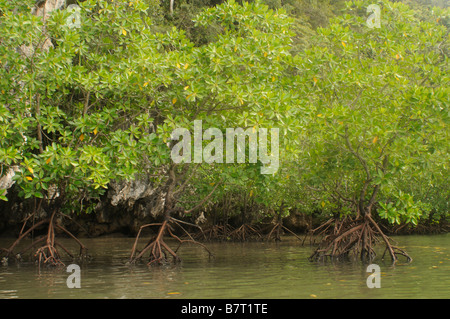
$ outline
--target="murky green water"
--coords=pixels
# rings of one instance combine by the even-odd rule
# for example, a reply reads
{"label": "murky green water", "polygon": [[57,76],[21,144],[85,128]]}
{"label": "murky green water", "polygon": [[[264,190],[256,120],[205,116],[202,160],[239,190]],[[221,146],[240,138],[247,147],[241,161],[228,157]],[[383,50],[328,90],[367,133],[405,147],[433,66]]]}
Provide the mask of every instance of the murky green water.
{"label": "murky green water", "polygon": [[[99,238],[82,240],[88,246],[92,260],[81,265],[81,289],[69,289],[66,284],[66,280],[69,275],[64,268],[56,269],[40,268],[30,263],[0,265],[0,298],[231,298],[393,298],[450,298],[450,234],[445,235],[396,237],[395,240],[415,259],[411,264],[399,263],[393,266],[380,260],[374,260],[381,267],[381,288],[368,289],[366,282],[367,278],[366,265],[359,263],[333,263],[321,264],[309,262],[307,258],[311,252],[310,246],[303,246],[293,238],[286,238],[280,243],[217,243],[207,244],[216,256],[210,259],[205,251],[197,246],[187,245],[182,247],[179,252],[184,261],[179,266],[149,267],[142,265],[126,266],[134,238]],[[6,247],[11,243],[11,239],[0,239],[0,247]],[[67,260],[66,265],[72,262]]]}

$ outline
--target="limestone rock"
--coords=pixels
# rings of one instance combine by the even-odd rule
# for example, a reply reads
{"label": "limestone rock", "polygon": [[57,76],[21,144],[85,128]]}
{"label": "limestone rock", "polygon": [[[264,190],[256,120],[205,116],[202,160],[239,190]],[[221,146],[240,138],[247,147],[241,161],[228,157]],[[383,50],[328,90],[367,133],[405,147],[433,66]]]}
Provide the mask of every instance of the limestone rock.
{"label": "limestone rock", "polygon": [[13,178],[15,175],[15,173],[20,171],[19,167],[16,165],[8,168],[8,170],[6,174],[0,178],[0,189],[6,190],[10,188],[14,185],[15,181],[14,182]]}

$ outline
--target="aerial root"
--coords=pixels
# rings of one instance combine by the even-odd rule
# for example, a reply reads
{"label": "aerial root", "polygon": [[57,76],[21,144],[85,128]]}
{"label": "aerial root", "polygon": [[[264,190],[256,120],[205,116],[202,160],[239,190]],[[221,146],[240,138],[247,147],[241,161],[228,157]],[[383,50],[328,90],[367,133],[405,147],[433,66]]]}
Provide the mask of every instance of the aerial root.
{"label": "aerial root", "polygon": [[[310,238],[310,245],[314,245],[316,240],[316,238],[321,237],[325,234],[326,234],[329,228],[332,227],[334,219],[332,218],[326,222],[317,227],[317,228],[309,230],[306,234],[302,242],[303,245],[308,237]],[[335,221],[338,222],[340,221]]]}
{"label": "aerial root", "polygon": [[369,220],[374,227],[380,235],[385,243],[386,247],[382,257],[383,259],[386,252],[387,251],[388,251],[390,256],[391,256],[392,261],[394,262],[398,260],[397,255],[399,255],[405,257],[408,262],[412,262],[412,258],[403,250],[397,247],[392,245],[390,242],[390,238],[385,235],[382,231],[379,226],[371,217],[372,216],[367,216]]}
{"label": "aerial root", "polygon": [[260,230],[255,226],[249,225],[251,224],[242,224],[239,228],[235,229],[229,233],[229,238],[230,240],[239,241],[244,241],[252,239],[261,239],[262,237]]}
{"label": "aerial root", "polygon": [[[55,239],[55,228],[59,229],[68,235],[78,243],[80,247],[80,257],[84,258],[87,254],[87,249],[76,237],[63,227],[57,224],[54,220],[57,210],[55,210],[52,214],[50,219],[45,219],[38,222],[25,231],[24,230],[28,217],[25,221],[18,238],[15,241],[8,249],[2,248],[2,251],[6,252],[6,257],[12,256],[18,260],[24,253],[34,247],[45,242],[45,244],[38,248],[35,252],[34,256],[39,265],[41,264],[53,266],[65,266],[61,259],[61,255],[58,249],[58,247],[64,251],[72,260],[74,257],[65,246]],[[16,254],[14,252],[15,247],[29,234],[44,224],[48,224],[48,230],[46,235],[39,238],[26,247],[20,252]]]}
{"label": "aerial root", "polygon": [[393,262],[398,260],[397,256],[404,256],[409,262],[413,259],[404,251],[392,245],[390,238],[383,233],[376,222],[368,215],[363,218],[353,220],[349,219],[345,219],[341,221],[335,221],[333,229],[329,226],[333,223],[329,221],[322,226],[316,229],[324,236],[318,247],[310,257],[310,260],[323,260],[329,258],[335,260],[347,259],[352,254],[359,257],[364,261],[371,261],[376,257],[376,253],[374,249],[375,245],[380,241],[380,236],[385,245],[385,249],[382,259],[388,251]]}
{"label": "aerial root", "polygon": [[[150,252],[147,265],[168,263],[171,256],[173,261],[176,264],[182,260],[177,254],[177,251],[183,243],[193,243],[202,247],[212,256],[213,255],[206,246],[196,241],[180,224],[181,221],[173,218],[170,218],[161,223],[154,223],[141,226],[136,237],[132,250],[130,258],[130,263],[134,263],[139,260],[148,252]],[[149,240],[145,247],[137,254],[137,246],[141,233],[143,229],[152,226],[160,226],[156,236]],[[173,233],[170,223],[175,224],[182,228],[184,232],[188,235],[189,239],[181,239]],[[170,235],[170,237],[178,241],[179,245],[175,250],[171,249],[164,240],[164,236],[166,232]]]}
{"label": "aerial root", "polygon": [[232,234],[235,230],[231,225],[227,224],[216,224],[211,226],[206,229],[200,231],[195,234],[195,238],[200,239],[202,239],[208,241],[226,241],[231,240],[230,234]]}
{"label": "aerial root", "polygon": [[275,241],[281,241],[281,237],[280,234],[282,230],[286,231],[295,237],[300,240],[302,240],[302,239],[289,229],[286,227],[280,222],[279,222],[275,224],[269,233],[266,237],[267,240],[269,240],[274,236]]}

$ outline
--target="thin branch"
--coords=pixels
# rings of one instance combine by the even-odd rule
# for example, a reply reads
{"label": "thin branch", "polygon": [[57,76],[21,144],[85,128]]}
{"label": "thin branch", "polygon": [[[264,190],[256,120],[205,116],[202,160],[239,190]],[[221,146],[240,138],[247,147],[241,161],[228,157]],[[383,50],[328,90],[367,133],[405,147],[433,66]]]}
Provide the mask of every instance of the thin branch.
{"label": "thin branch", "polygon": [[223,179],[219,182],[218,182],[211,192],[206,196],[194,207],[188,210],[185,210],[184,213],[187,214],[188,214],[196,210],[202,206],[211,196],[219,185],[220,185],[223,180]]}
{"label": "thin branch", "polygon": [[[369,214],[370,216],[370,212],[371,208],[375,201],[375,199],[380,188],[380,184],[377,184],[374,190],[367,206],[368,208]],[[389,162],[388,160],[389,156],[387,155],[386,155],[383,160],[383,165],[381,170],[384,174],[385,172]]]}
{"label": "thin branch", "polygon": [[[174,196],[179,193],[184,189],[195,174],[199,166],[198,163],[196,166],[195,164],[194,170],[190,175],[178,189],[173,191],[173,196]],[[187,171],[182,175],[184,176],[187,172],[189,170],[185,170]]]}
{"label": "thin branch", "polygon": [[350,152],[359,160],[363,167],[366,173],[367,179],[368,180],[372,179],[371,178],[370,173],[368,168],[367,163],[359,153],[355,151],[350,142],[348,134],[348,126],[346,126],[345,129],[345,136],[344,136],[347,147]]}
{"label": "thin branch", "polygon": [[37,94],[36,99],[36,109],[37,127],[37,136],[39,143],[39,151],[42,155],[43,151],[43,146],[42,129],[41,125],[39,121],[39,118],[41,114],[40,111],[40,96],[41,95]]}
{"label": "thin branch", "polygon": [[91,93],[90,90],[87,94],[84,106],[83,112],[83,116],[86,115],[87,112],[89,107],[90,93]]}

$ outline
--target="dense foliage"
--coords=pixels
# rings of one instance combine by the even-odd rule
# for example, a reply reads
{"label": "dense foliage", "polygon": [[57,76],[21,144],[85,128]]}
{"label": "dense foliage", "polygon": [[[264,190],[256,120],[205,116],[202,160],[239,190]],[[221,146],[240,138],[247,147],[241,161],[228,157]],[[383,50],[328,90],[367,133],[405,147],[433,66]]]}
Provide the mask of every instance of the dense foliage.
{"label": "dense foliage", "polygon": [[[200,199],[212,194],[201,206],[207,217],[224,222],[236,216],[240,223],[254,223],[266,217],[284,217],[294,210],[323,217],[371,214],[392,223],[418,223],[422,220],[442,221],[449,218],[449,133],[448,9],[427,7],[415,2],[411,7],[401,2],[378,1],[381,11],[381,28],[370,28],[367,24],[369,1],[279,1],[253,2],[175,1],[172,14],[168,3],[142,0],[79,1],[79,26],[69,22],[75,18],[68,10],[55,10],[45,19],[32,13],[33,1],[0,0],[0,161],[2,175],[15,165],[20,170],[14,177],[22,198],[42,198],[69,213],[91,212],[112,181],[149,178],[157,185],[174,181],[169,172],[179,174],[178,185],[184,185],[175,205],[190,213]],[[260,174],[261,163],[228,164],[222,163],[181,164],[175,168],[170,157],[172,130],[181,127],[194,131],[194,120],[202,120],[203,129],[250,128],[256,132],[263,128],[280,128],[280,167],[275,174]],[[6,190],[1,190],[0,199],[8,200]]]}

